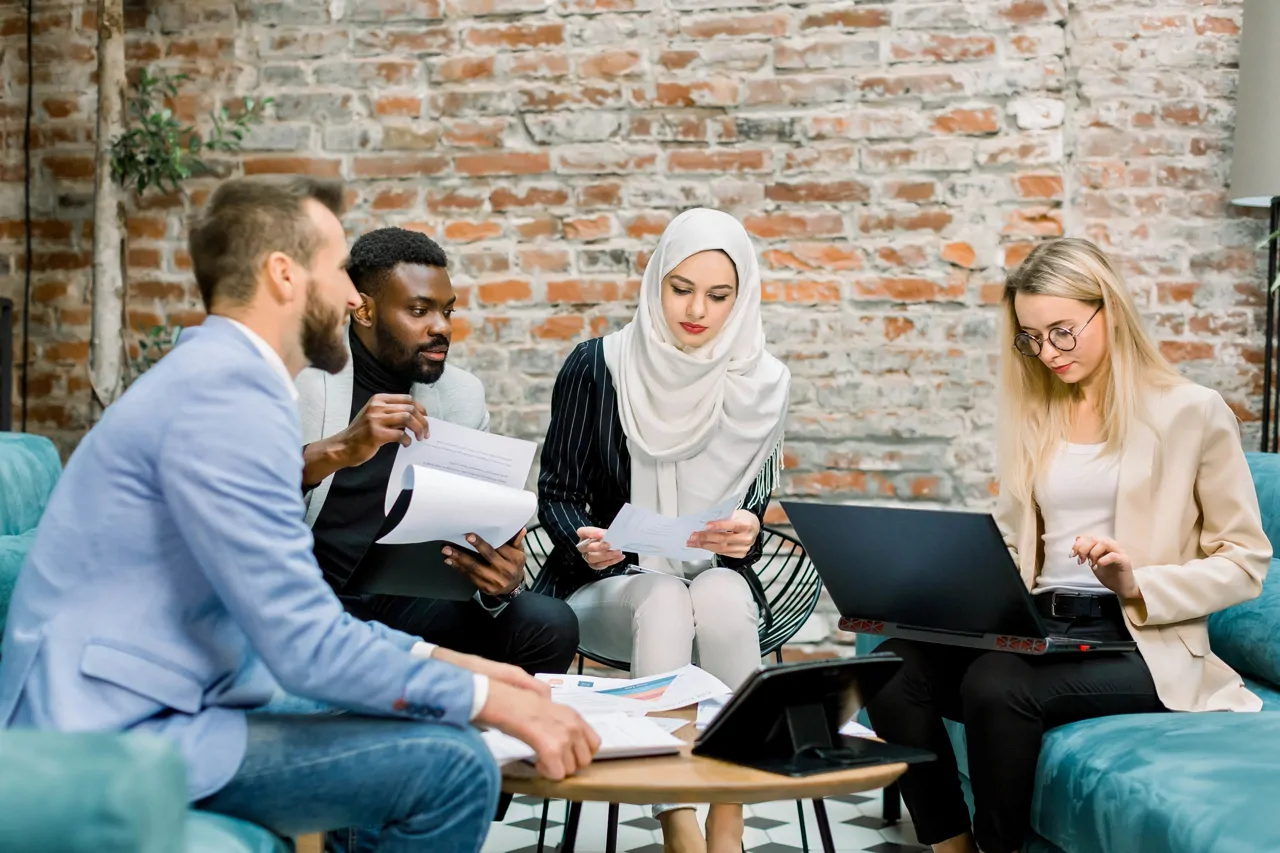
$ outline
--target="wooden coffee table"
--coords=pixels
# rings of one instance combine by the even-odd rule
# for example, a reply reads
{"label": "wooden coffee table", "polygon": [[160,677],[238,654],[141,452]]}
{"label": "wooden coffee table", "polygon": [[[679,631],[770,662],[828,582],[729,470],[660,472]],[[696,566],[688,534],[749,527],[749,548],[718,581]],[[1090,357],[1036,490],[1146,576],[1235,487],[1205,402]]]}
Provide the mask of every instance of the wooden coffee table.
{"label": "wooden coffee table", "polygon": [[825,853],[835,853],[822,798],[884,788],[896,781],[907,768],[901,763],[794,778],[692,755],[690,751],[697,732],[693,724],[697,709],[692,707],[659,715],[686,719],[688,723],[674,734],[687,742],[680,754],[639,759],[602,760],[560,783],[542,778],[532,766],[522,762],[506,766],[503,772],[503,793],[571,801],[560,853],[573,853],[582,801],[609,802],[608,853],[615,851],[618,804],[697,803],[734,803],[738,804],[813,799]]}

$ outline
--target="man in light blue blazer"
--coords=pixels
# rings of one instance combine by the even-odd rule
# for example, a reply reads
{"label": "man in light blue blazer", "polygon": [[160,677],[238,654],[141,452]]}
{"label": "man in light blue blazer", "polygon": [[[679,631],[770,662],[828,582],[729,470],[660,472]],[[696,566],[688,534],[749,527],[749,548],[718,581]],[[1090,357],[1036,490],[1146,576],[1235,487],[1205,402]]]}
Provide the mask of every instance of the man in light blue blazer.
{"label": "man in light blue blazer", "polygon": [[[285,181],[233,179],[218,188],[189,238],[195,276],[211,316],[114,404],[74,452],[47,508],[12,600],[0,663],[0,725],[67,731],[120,730],[152,732],[176,740],[187,761],[189,796],[200,807],[255,821],[286,836],[351,826],[372,828],[366,849],[389,853],[479,850],[495,808],[499,775],[471,721],[508,732],[535,747],[544,773],[560,777],[588,763],[599,741],[579,716],[549,701],[545,688],[520,670],[425,644],[412,636],[346,615],[316,566],[303,517],[301,439],[292,378],[309,363],[332,372],[344,367],[343,324],[358,299],[347,273],[341,184],[296,177]],[[281,690],[357,713],[296,717],[251,713]]]}

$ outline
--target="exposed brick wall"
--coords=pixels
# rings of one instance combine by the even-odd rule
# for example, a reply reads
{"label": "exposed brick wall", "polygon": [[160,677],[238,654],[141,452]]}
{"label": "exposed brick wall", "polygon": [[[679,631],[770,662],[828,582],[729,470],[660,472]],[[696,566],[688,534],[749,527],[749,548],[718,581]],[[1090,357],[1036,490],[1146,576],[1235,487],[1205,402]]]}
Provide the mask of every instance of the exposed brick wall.
{"label": "exposed brick wall", "polygon": [[[715,205],[742,217],[763,253],[770,344],[796,375],[785,493],[982,505],[990,501],[996,314],[1001,277],[1039,238],[1066,233],[1091,236],[1119,256],[1167,352],[1194,378],[1221,390],[1246,422],[1260,411],[1260,275],[1253,245],[1264,227],[1226,205],[1241,0],[1001,0],[862,2],[751,0],[349,0],[234,3],[160,0],[129,6],[129,58],[196,76],[175,108],[190,119],[248,93],[277,99],[240,165],[245,173],[311,172],[350,180],[352,233],[387,223],[422,228],[446,245],[464,301],[454,357],[486,380],[498,431],[540,438],[556,369],[572,344],[625,323],[645,260],[667,220],[686,205]],[[94,62],[93,3],[40,2],[36,48],[35,263],[31,426],[70,448],[85,428]],[[208,182],[195,181],[187,198],[151,199],[130,220],[129,316],[135,326],[198,320],[199,311],[182,242],[184,215],[207,194]],[[3,157],[0,161],[0,294],[21,296],[21,119],[25,80],[21,5],[0,1]]]}

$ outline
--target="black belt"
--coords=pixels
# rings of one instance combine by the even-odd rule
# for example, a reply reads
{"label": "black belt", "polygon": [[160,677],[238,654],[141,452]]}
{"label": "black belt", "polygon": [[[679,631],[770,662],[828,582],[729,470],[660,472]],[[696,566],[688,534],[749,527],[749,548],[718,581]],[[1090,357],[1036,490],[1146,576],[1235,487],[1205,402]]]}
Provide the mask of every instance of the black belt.
{"label": "black belt", "polygon": [[1037,610],[1043,615],[1051,618],[1062,619],[1116,617],[1120,615],[1120,607],[1118,599],[1112,594],[1097,595],[1080,593],[1058,592],[1048,592],[1033,596]]}

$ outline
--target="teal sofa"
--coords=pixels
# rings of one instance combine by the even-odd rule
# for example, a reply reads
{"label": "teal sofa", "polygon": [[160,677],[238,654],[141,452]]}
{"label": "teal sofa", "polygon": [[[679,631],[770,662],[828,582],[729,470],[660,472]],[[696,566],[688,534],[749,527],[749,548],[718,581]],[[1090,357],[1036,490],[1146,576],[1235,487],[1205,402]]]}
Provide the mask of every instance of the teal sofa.
{"label": "teal sofa", "polygon": [[[1280,850],[1280,560],[1273,560],[1261,597],[1214,615],[1210,621],[1211,648],[1240,674],[1265,704],[1260,713],[1226,713],[1123,715],[1079,722],[1052,730],[1044,736],[1031,815],[1032,835],[1024,849],[1027,853],[1257,853]],[[1280,554],[1280,456],[1270,454],[1247,455],[1261,506],[1264,526],[1274,549]],[[948,721],[947,726],[971,810],[972,803],[963,725]],[[859,634],[857,652],[867,654],[883,640]]]}
{"label": "teal sofa", "polygon": [[[167,741],[147,736],[103,733],[55,733],[0,730],[0,850],[57,853],[289,853],[291,846],[261,827],[217,815],[187,809],[185,770],[177,749]],[[60,456],[48,438],[0,431],[0,633],[21,565],[34,537],[36,526],[61,471]]]}

